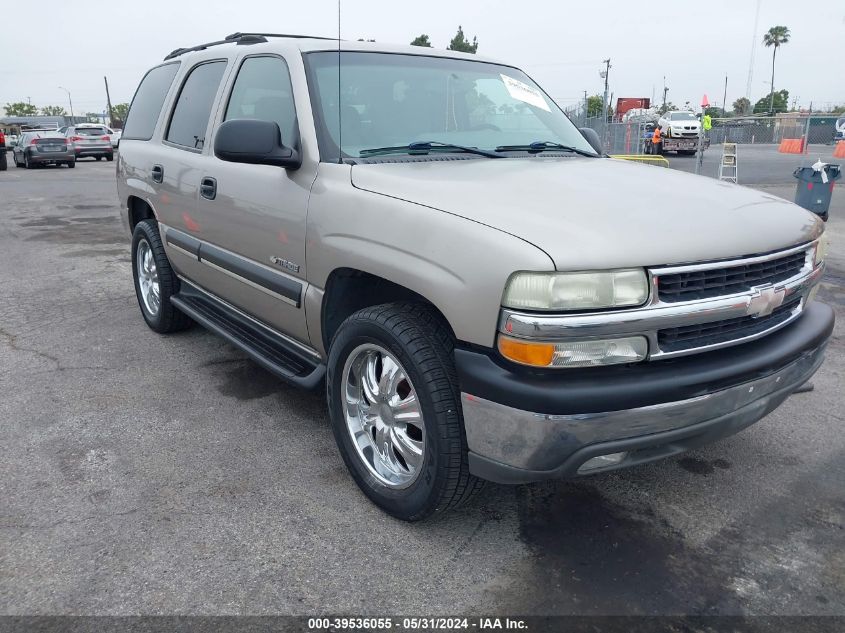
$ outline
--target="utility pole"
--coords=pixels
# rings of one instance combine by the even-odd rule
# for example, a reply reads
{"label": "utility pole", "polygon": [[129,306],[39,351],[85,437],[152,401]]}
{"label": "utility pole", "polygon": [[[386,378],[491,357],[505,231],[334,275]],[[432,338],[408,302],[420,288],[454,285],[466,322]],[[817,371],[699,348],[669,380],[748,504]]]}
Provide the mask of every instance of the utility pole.
{"label": "utility pole", "polygon": [[104,76],[105,89],[106,93],[107,101],[108,112],[109,122],[110,127],[113,126],[113,119],[114,119],[112,106],[110,98],[109,89],[107,78]]}
{"label": "utility pole", "polygon": [[667,94],[669,90],[669,89],[666,85],[666,78],[664,74],[663,79],[663,97],[662,110],[664,110],[665,112],[667,101]]}
{"label": "utility pole", "polygon": [[71,113],[71,117],[72,123],[76,122],[72,120],[75,118],[73,108],[71,94],[69,90],[63,87],[59,86],[59,89],[64,90],[67,94],[68,96]]}
{"label": "utility pole", "polygon": [[728,82],[728,77],[726,74],[725,80],[725,84],[723,98],[723,106],[722,108],[723,112],[723,116],[727,116],[726,105],[726,97]]}
{"label": "utility pole", "polygon": [[609,70],[611,66],[610,62],[610,58],[603,60],[605,67],[605,71],[600,72],[600,76],[604,78],[603,112],[603,117],[605,129],[606,131],[607,127],[608,95],[609,81]]}
{"label": "utility pole", "polygon": [[588,97],[586,89],[584,92],[584,125],[586,125],[586,121],[589,116],[588,101]]}

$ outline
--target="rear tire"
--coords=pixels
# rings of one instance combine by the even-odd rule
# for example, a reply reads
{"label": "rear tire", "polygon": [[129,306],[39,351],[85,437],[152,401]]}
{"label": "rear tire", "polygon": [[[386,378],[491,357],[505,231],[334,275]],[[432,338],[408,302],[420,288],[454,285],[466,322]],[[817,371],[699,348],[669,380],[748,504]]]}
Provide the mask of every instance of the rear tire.
{"label": "rear tire", "polygon": [[24,167],[27,169],[32,169],[32,165],[30,162],[29,157],[27,153],[24,153]]}
{"label": "rear tire", "polygon": [[113,154],[109,154],[106,156],[106,160],[109,162],[112,162],[113,160]]}
{"label": "rear tire", "polygon": [[166,256],[156,220],[148,219],[138,223],[134,229],[132,243],[132,269],[136,295],[143,317],[150,328],[159,333],[168,333],[185,329],[192,324],[191,319],[171,304],[170,298],[179,291],[180,283]]}
{"label": "rear tire", "polygon": [[458,383],[452,355],[454,344],[453,336],[438,313],[423,303],[393,303],[366,308],[352,315],[340,326],[330,346],[326,386],[332,427],[339,450],[355,482],[372,501],[390,515],[406,521],[416,521],[460,505],[482,488],[484,482],[469,473],[466,440],[461,411]]}
{"label": "rear tire", "polygon": [[75,168],[75,161],[70,161],[66,163],[68,168],[72,168],[71,169]]}
{"label": "rear tire", "polygon": [[99,155],[95,157],[96,161],[100,161],[102,158],[102,156],[99,156]]}

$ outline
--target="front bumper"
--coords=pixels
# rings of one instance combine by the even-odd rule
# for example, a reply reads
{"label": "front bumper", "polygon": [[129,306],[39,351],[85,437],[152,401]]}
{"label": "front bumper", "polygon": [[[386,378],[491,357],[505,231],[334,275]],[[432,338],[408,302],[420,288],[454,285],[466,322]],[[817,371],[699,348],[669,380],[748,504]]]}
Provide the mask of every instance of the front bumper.
{"label": "front bumper", "polygon": [[579,476],[579,468],[594,457],[622,452],[628,453],[622,463],[589,471],[590,474],[664,458],[738,432],[771,412],[818,370],[835,320],[830,306],[810,302],[801,317],[786,327],[756,342],[688,357],[627,366],[539,373],[513,369],[483,354],[466,350],[454,352],[462,391],[462,405],[469,452],[470,471],[477,476],[501,483],[517,483]]}

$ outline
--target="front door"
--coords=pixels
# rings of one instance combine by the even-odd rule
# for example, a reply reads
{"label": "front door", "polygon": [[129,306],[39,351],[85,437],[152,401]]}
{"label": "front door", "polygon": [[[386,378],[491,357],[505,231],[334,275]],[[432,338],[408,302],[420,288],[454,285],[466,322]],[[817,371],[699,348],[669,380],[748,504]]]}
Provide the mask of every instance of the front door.
{"label": "front door", "polygon": [[[254,317],[302,342],[309,342],[302,302],[305,291],[305,238],[307,203],[316,168],[306,166],[294,171],[267,165],[251,165],[221,161],[210,152],[201,156],[197,221],[202,227],[201,259],[216,275],[211,291]],[[243,118],[278,122],[283,144],[296,147],[298,143],[297,120],[288,66],[283,58],[273,55],[245,56],[237,71],[230,93],[223,101],[221,121]]]}

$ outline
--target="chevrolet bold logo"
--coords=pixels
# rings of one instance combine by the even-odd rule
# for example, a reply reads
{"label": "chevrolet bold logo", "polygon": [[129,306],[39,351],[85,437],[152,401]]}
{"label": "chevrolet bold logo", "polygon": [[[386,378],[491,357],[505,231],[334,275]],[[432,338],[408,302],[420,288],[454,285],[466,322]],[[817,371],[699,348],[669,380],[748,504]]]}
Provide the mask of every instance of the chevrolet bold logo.
{"label": "chevrolet bold logo", "polygon": [[775,288],[771,286],[754,288],[754,293],[751,298],[747,309],[747,313],[756,318],[769,315],[784,302],[785,288]]}

